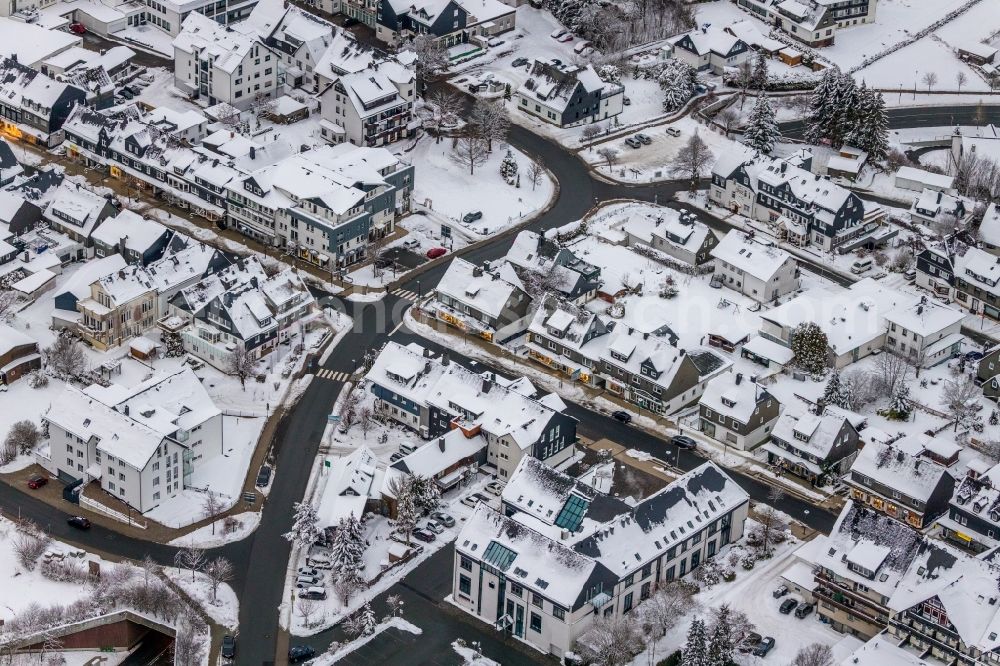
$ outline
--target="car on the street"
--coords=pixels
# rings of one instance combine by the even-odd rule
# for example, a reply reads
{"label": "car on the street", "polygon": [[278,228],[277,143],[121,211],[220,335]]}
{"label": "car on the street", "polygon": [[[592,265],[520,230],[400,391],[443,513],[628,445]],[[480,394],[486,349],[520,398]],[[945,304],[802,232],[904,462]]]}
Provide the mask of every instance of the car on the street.
{"label": "car on the street", "polygon": [[27,482],[27,486],[31,489],[38,489],[42,487],[47,484],[48,478],[43,475],[37,474],[30,477]]}
{"label": "car on the street", "polygon": [[425,529],[418,528],[412,531],[412,536],[417,540],[429,543],[436,540],[435,534]]}
{"label": "car on the street", "polygon": [[480,211],[474,211],[468,213],[463,216],[462,221],[463,224],[470,224],[483,218],[483,213]]}
{"label": "car on the street", "polygon": [[553,39],[558,39],[568,33],[565,28],[558,28],[551,33],[550,32],[550,37],[555,38]]}
{"label": "car on the street", "polygon": [[404,248],[413,249],[420,247],[420,240],[413,238],[405,240],[403,244]]}
{"label": "car on the street", "polygon": [[779,598],[788,594],[789,591],[786,585],[779,585],[772,593],[773,598]]}
{"label": "car on the street", "polygon": [[236,652],[236,639],[231,635],[227,634],[223,636],[220,654],[224,659],[234,659]]}
{"label": "car on the street", "polygon": [[743,653],[751,653],[761,641],[763,636],[755,632],[749,632],[744,637],[738,646],[738,650]]}
{"label": "car on the street", "polygon": [[453,527],[455,524],[455,519],[450,515],[446,513],[439,511],[435,511],[430,514],[431,518],[435,520],[446,527]]}
{"label": "car on the street", "polygon": [[91,521],[84,517],[79,516],[75,516],[67,519],[67,524],[72,527],[83,530],[87,530],[91,528]]}
{"label": "car on the street", "polygon": [[634,137],[628,137],[623,141],[626,145],[634,149],[638,149],[642,147],[642,143],[638,139]]}
{"label": "car on the street", "polygon": [[611,416],[615,419],[623,423],[627,424],[631,422],[632,418],[631,414],[623,410],[617,410],[612,412]]}
{"label": "car on the street", "polygon": [[435,534],[440,534],[444,532],[444,527],[439,523],[432,519],[428,519],[423,528]]}
{"label": "car on the street", "polygon": [[772,637],[765,637],[755,646],[752,652],[753,656],[765,657],[775,645],[775,639]]}
{"label": "car on the street", "polygon": [[697,447],[697,443],[690,437],[683,435],[676,435],[671,437],[670,443],[679,448],[689,450],[695,450]]}
{"label": "car on the street", "polygon": [[429,259],[435,259],[440,257],[446,254],[447,250],[441,247],[432,248],[426,252],[426,257]]}
{"label": "car on the street", "polygon": [[271,478],[271,473],[272,471],[270,466],[265,465],[260,468],[255,484],[259,488],[264,488],[268,486]]}
{"label": "car on the street", "polygon": [[493,495],[498,496],[502,493],[504,486],[505,485],[495,480],[489,483],[485,486],[485,490]]}
{"label": "car on the street", "polygon": [[641,133],[637,133],[634,137],[644,145],[650,145],[652,142],[652,138],[645,134]]}
{"label": "car on the street", "polygon": [[513,60],[511,64],[512,67],[521,67],[529,64],[529,59],[522,57],[520,57]]}
{"label": "car on the street", "polygon": [[293,663],[296,663],[308,660],[314,657],[317,651],[312,646],[304,645],[295,645],[290,648],[288,654],[288,660]]}
{"label": "car on the street", "polygon": [[783,601],[779,607],[779,612],[782,614],[789,614],[795,609],[798,604],[798,601],[790,598]]}
{"label": "car on the street", "polygon": [[814,605],[810,603],[806,603],[797,607],[794,613],[797,618],[804,618],[811,613],[814,609]]}

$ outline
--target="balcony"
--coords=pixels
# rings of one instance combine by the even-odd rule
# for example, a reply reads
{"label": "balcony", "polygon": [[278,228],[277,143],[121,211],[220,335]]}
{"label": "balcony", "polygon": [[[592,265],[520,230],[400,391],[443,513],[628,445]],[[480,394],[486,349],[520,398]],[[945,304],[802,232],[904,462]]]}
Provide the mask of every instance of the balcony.
{"label": "balcony", "polygon": [[887,614],[878,616],[874,615],[868,608],[852,605],[845,603],[844,599],[851,599],[848,595],[822,587],[818,587],[813,591],[819,600],[836,607],[864,621],[880,627],[886,626],[889,618]]}

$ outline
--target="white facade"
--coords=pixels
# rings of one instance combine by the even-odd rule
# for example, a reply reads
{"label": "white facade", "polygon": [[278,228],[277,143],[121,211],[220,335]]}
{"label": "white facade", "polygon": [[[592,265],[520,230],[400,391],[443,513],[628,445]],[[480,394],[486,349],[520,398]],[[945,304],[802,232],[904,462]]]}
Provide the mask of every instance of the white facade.
{"label": "white facade", "polygon": [[799,275],[797,263],[790,254],[775,247],[758,242],[737,231],[732,231],[711,251],[716,263],[715,277],[719,278],[724,285],[759,302],[770,302],[799,288]]}

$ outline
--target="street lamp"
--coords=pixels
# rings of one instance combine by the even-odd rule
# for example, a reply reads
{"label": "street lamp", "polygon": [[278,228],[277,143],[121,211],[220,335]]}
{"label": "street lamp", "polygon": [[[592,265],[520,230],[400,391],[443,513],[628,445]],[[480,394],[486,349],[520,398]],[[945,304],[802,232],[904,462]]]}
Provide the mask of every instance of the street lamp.
{"label": "street lamp", "polygon": [[421,283],[419,279],[416,282],[417,289],[418,301],[422,298],[421,287]]}

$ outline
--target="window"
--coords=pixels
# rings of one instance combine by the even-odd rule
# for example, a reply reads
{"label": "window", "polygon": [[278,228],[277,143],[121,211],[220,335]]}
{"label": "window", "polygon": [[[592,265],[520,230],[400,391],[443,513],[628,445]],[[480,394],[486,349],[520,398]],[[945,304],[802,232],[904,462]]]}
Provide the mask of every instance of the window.
{"label": "window", "polygon": [[523,587],[518,584],[512,582],[510,590],[511,594],[518,597],[522,597]]}
{"label": "window", "polygon": [[632,609],[633,605],[633,593],[629,592],[629,593],[625,595],[623,605],[623,612],[626,613]]}
{"label": "window", "polygon": [[539,594],[532,592],[532,605],[539,608],[543,608],[543,598]]}
{"label": "window", "polygon": [[537,613],[531,612],[530,617],[530,627],[532,631],[537,632],[541,632],[542,620],[541,616]]}
{"label": "window", "polygon": [[460,565],[461,569],[468,571],[472,571],[472,561],[464,555],[460,559]]}
{"label": "window", "polygon": [[561,620],[565,620],[565,610],[562,608],[553,605],[552,614],[555,619]]}
{"label": "window", "polygon": [[460,575],[459,584],[459,592],[467,595],[471,594],[471,579],[464,575]]}

